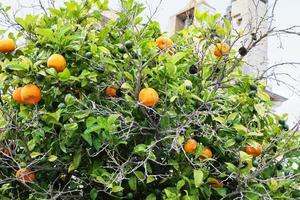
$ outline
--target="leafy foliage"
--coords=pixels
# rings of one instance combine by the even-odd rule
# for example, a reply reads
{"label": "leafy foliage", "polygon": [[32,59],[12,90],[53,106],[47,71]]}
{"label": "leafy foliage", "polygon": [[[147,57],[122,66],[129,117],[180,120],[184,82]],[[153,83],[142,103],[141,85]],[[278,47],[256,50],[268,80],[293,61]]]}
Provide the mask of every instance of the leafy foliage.
{"label": "leafy foliage", "polygon": [[[101,12],[107,9],[107,1],[86,0],[81,3],[70,0],[61,8],[50,8],[47,15],[28,15],[23,18],[15,18],[21,30],[17,37],[26,37],[26,46],[17,50],[14,54],[0,54],[1,66],[0,82],[1,96],[0,137],[2,146],[9,147],[13,152],[12,156],[0,156],[1,182],[0,195],[1,199],[45,199],[49,198],[104,199],[196,199],[233,199],[241,196],[253,200],[264,198],[271,199],[291,199],[299,197],[299,176],[298,133],[281,128],[286,116],[280,117],[272,113],[272,103],[265,89],[264,82],[257,81],[242,73],[243,58],[232,48],[229,55],[217,59],[211,52],[218,42],[230,43],[236,36],[230,34],[231,24],[219,14],[212,15],[195,11],[195,17],[200,25],[185,29],[173,36],[175,55],[169,55],[168,51],[158,49],[155,44],[155,39],[162,35],[158,23],[151,21],[145,23],[140,16],[144,6],[130,0],[122,1],[122,9],[118,14],[118,18],[105,23]],[[43,92],[42,102],[35,106],[20,105],[12,100],[11,94],[14,89],[29,83],[35,83]],[[153,108],[143,106],[137,99],[139,91],[145,87],[154,88],[159,94],[160,102]],[[54,53],[62,54],[67,59],[67,68],[59,74],[53,68],[47,68],[47,58]],[[28,167],[37,174],[35,183],[25,185],[17,181],[14,174],[21,167]],[[244,146],[259,144],[263,146],[263,154],[255,159],[244,151]],[[197,149],[194,153],[186,154],[183,149],[184,141],[193,137],[198,143]],[[105,96],[105,90],[109,85],[120,89],[122,96],[109,98]],[[208,146],[213,153],[212,159],[199,159],[202,150]],[[190,73],[190,66],[197,67],[196,73]],[[223,187],[213,187],[221,183]]]}

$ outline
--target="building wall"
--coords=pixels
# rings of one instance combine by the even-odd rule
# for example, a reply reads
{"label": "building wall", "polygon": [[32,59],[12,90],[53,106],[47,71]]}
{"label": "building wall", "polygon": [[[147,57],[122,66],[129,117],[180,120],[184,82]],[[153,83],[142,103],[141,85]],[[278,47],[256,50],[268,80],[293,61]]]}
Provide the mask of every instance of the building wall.
{"label": "building wall", "polygon": [[[267,4],[260,0],[232,0],[231,11],[232,24],[233,30],[237,30],[239,32],[244,36],[237,42],[235,46],[237,49],[241,46],[248,46],[252,39],[251,33],[256,33],[256,37],[258,38],[266,32],[268,28],[267,15]],[[243,71],[248,74],[257,74],[258,72],[262,72],[267,69],[268,61],[268,39],[264,39],[254,48],[253,48],[245,58],[246,63],[243,67]]]}
{"label": "building wall", "polygon": [[[170,25],[169,34],[174,34],[178,31],[178,27],[179,27],[181,22],[180,21],[178,18],[178,16],[185,12],[190,10],[191,9],[195,9],[195,8],[201,12],[203,12],[207,11],[210,13],[215,13],[216,11],[215,9],[208,4],[203,0],[204,1],[199,0],[201,1],[191,1],[186,7],[179,11],[175,14],[170,17]],[[195,20],[193,20],[193,24],[196,25],[197,25],[197,21]]]}

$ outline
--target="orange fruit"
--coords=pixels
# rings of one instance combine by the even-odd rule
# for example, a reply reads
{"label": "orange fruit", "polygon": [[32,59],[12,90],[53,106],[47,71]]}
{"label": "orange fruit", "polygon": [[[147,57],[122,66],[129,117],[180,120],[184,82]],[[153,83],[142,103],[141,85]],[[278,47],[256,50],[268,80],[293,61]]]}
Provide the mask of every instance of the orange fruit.
{"label": "orange fruit", "polygon": [[172,47],[173,43],[172,40],[166,37],[162,36],[161,36],[157,38],[156,41],[156,46],[162,50],[168,48]]}
{"label": "orange fruit", "polygon": [[261,145],[259,144],[253,147],[254,146],[246,146],[245,148],[245,152],[248,154],[254,156],[252,157],[257,157],[261,155],[263,150]]}
{"label": "orange fruit", "polygon": [[6,147],[1,147],[0,150],[0,156],[2,154],[3,155],[7,157],[8,157],[12,156],[12,152],[10,148]]}
{"label": "orange fruit", "polygon": [[15,42],[11,39],[7,38],[0,40],[0,52],[3,53],[8,53],[13,52],[16,48]]}
{"label": "orange fruit", "polygon": [[18,87],[20,88],[16,88],[13,93],[12,96],[13,100],[17,102],[18,103],[23,103],[21,97],[21,93],[22,87]]}
{"label": "orange fruit", "polygon": [[206,147],[202,150],[201,155],[203,155],[198,158],[201,160],[206,160],[208,158],[212,158],[213,156],[213,154],[211,150],[207,147]]}
{"label": "orange fruit", "polygon": [[139,102],[146,106],[152,107],[153,106],[159,101],[159,97],[157,92],[152,88],[145,88],[141,90],[139,94]]}
{"label": "orange fruit", "polygon": [[225,185],[217,180],[218,179],[213,178],[209,178],[208,181],[208,183],[211,187],[216,188],[223,188],[224,186]]}
{"label": "orange fruit", "polygon": [[36,85],[32,84],[27,84],[29,85],[25,85],[21,90],[20,94],[22,103],[29,105],[34,105],[38,103],[41,99],[41,91]]}
{"label": "orange fruit", "polygon": [[63,72],[66,67],[67,64],[65,59],[62,55],[58,54],[54,54],[48,58],[47,65],[49,68],[53,68],[58,72]]}
{"label": "orange fruit", "polygon": [[26,168],[20,168],[16,173],[16,178],[21,182],[25,184],[26,183],[33,183],[35,180],[35,176],[34,172],[33,172]]}
{"label": "orange fruit", "polygon": [[184,147],[185,152],[189,153],[193,153],[197,148],[197,141],[193,139],[189,139],[185,142]]}
{"label": "orange fruit", "polygon": [[228,44],[224,43],[218,43],[215,48],[214,51],[214,55],[217,57],[223,57],[221,56],[226,55],[228,54],[230,50],[230,46]]}
{"label": "orange fruit", "polygon": [[115,88],[110,86],[108,87],[107,87],[105,92],[107,97],[117,97],[117,93]]}

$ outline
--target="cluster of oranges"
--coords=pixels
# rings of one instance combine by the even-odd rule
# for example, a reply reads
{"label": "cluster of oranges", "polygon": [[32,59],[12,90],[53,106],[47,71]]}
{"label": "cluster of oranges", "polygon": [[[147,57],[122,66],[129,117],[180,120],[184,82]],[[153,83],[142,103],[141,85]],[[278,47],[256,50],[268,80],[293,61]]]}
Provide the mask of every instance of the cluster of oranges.
{"label": "cluster of oranges", "polygon": [[[35,105],[39,103],[42,97],[42,94],[40,89],[37,85],[33,84],[28,84],[23,87],[16,88],[13,93],[12,96],[13,100],[17,102],[17,103],[29,105]],[[54,68],[57,72],[63,72],[66,67],[66,62],[65,58],[61,55],[57,54],[52,54],[54,55],[50,56],[47,62],[47,66],[50,68]]]}
{"label": "cluster of oranges", "polygon": [[[262,146],[259,144],[254,145],[256,146],[246,146],[245,148],[245,152],[250,155],[254,157],[257,157],[261,155],[263,151]],[[184,146],[183,146],[186,153],[193,153],[196,151],[198,144],[196,140],[190,138],[185,142]],[[213,154],[211,150],[207,147],[206,147],[202,150],[200,158],[198,159],[204,160],[208,158],[212,158],[213,156]]]}
{"label": "cluster of oranges", "polygon": [[[42,97],[42,93],[40,89],[37,85],[33,84],[28,84],[24,86],[16,88],[13,93],[12,97],[14,101],[20,104],[31,105],[36,105],[41,101]],[[144,88],[139,92],[138,99],[140,103],[146,106],[151,107],[155,106],[159,101],[159,96],[155,89],[151,88]],[[64,71],[67,65],[66,59],[62,55],[58,54],[52,54],[48,59],[47,64],[48,68],[54,68],[58,73]],[[171,55],[175,55],[175,50],[172,48],[173,44],[172,39],[162,36],[156,39],[156,45],[159,49],[167,52]],[[25,183],[29,183],[34,182],[35,178],[35,173],[26,168],[20,168],[16,173],[16,177],[20,182]],[[4,39],[0,40],[0,53],[10,53],[16,50],[16,46],[15,42],[11,39]],[[222,43],[218,43],[215,48],[214,53],[215,57],[221,57],[228,54],[231,48],[226,44]],[[184,145],[185,152],[189,153],[193,153],[197,148],[197,141],[193,139],[189,139]],[[256,156],[260,155],[262,151],[261,147],[251,147],[249,146],[245,148],[246,152],[255,157]],[[106,88],[105,93],[107,97],[118,97],[118,91],[114,86],[110,86]],[[205,160],[213,157],[212,151],[206,146],[201,153],[200,160]],[[220,187],[221,183],[214,182],[210,185],[217,187]],[[9,156],[11,155],[11,151],[3,151],[3,155]]]}
{"label": "cluster of oranges", "polygon": [[[194,139],[189,139],[185,142],[184,146],[183,146],[186,153],[194,153],[197,149],[198,144],[196,140]],[[213,157],[213,154],[210,148],[209,147],[205,147],[201,152],[201,156],[198,158],[201,160],[205,160]]]}
{"label": "cluster of oranges", "polygon": [[[184,143],[183,147],[185,152],[190,154],[195,152],[197,150],[198,142],[194,139],[190,138]],[[246,146],[245,148],[245,152],[250,155],[254,157],[257,157],[261,155],[263,151],[262,146],[259,144],[254,145],[256,146]],[[210,148],[208,147],[204,147],[201,152],[199,159],[203,161],[209,159],[213,157],[213,154]],[[213,178],[208,180],[208,184],[215,188],[223,188],[224,184],[220,182],[216,179]]]}
{"label": "cluster of oranges", "polygon": [[[35,105],[39,103],[41,101],[42,97],[42,93],[40,89],[37,85],[33,84],[26,84],[25,86],[16,88],[13,92],[12,97],[12,99],[16,102],[20,104],[31,105]],[[67,64],[65,59],[62,55],[56,54],[52,54],[54,55],[50,56],[47,62],[47,66],[50,68],[54,68],[57,72],[61,72],[65,69]],[[23,183],[30,183],[34,182],[35,178],[35,173],[26,168],[20,168],[16,173],[16,179]],[[0,53],[10,53],[16,50],[16,46],[15,42],[11,39],[7,38],[0,40]],[[2,155],[10,157],[12,154],[11,150],[8,148],[1,148],[0,151]]]}

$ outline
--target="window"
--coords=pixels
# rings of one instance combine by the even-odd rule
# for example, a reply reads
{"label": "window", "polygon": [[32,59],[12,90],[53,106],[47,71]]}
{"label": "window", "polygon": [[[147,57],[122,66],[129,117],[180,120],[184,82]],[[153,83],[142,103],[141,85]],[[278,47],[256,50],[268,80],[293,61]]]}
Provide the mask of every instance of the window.
{"label": "window", "polygon": [[186,11],[176,16],[176,31],[179,31],[183,29],[188,27],[193,24],[194,20],[194,8],[191,9]]}
{"label": "window", "polygon": [[237,21],[237,25],[240,26],[242,23],[242,18],[239,18]]}

